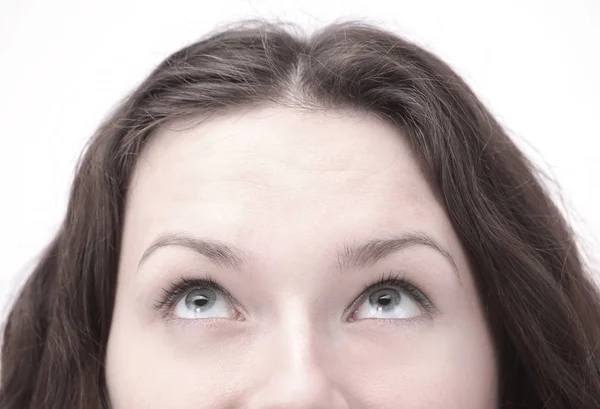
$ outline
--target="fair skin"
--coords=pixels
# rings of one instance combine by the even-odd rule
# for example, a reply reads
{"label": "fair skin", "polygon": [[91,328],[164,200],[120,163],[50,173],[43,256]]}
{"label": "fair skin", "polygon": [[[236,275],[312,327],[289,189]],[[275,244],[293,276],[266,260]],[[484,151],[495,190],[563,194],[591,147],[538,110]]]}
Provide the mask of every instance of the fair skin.
{"label": "fair skin", "polygon": [[[128,194],[115,306],[106,359],[106,380],[114,409],[144,408],[213,409],[484,409],[497,407],[498,368],[491,336],[475,287],[473,273],[464,250],[435,190],[427,181],[400,130],[373,116],[342,111],[303,112],[273,106],[220,116],[184,130],[172,126],[161,129],[152,138],[139,158]],[[192,286],[165,302],[163,295],[182,277],[192,280],[213,279],[229,294],[191,281]],[[343,254],[374,239],[380,239],[348,259]],[[383,276],[401,279],[363,291]],[[202,241],[231,246],[234,250],[207,247]],[[372,253],[376,245],[393,238],[400,239]]]}

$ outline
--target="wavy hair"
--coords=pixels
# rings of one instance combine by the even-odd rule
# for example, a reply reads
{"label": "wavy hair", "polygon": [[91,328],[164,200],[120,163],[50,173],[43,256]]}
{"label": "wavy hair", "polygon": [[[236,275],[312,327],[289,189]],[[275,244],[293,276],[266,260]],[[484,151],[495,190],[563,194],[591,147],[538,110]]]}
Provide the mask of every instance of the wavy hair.
{"label": "wavy hair", "polygon": [[1,356],[0,407],[4,409],[85,408],[110,408],[104,373],[104,362],[114,302],[126,195],[132,171],[152,132],[174,120],[212,116],[231,109],[281,103],[296,109],[353,109],[374,114],[400,128],[425,167],[443,201],[451,221],[473,265],[475,278],[500,356],[501,408],[600,409],[600,296],[578,248],[573,231],[543,185],[540,171],[518,148],[467,85],[448,65],[431,53],[389,31],[360,21],[335,22],[306,37],[294,31],[292,25],[251,19],[215,31],[168,56],[103,120],[80,158],[71,190],[66,215],[59,229],[17,297],[4,326]]}

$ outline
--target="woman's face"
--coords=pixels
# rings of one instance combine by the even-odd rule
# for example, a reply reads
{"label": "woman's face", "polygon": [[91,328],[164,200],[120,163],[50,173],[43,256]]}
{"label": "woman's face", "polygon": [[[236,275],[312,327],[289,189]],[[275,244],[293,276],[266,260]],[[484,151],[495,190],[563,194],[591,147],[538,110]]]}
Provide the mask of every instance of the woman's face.
{"label": "woman's face", "polygon": [[331,112],[300,113],[287,108],[268,108],[216,118],[187,130],[165,129],[157,132],[138,160],[127,204],[115,307],[108,347],[106,373],[111,401],[115,409],[145,408],[214,409],[435,409],[479,409],[496,407],[497,368],[491,336],[481,308],[466,255],[436,193],[427,182],[405,140],[397,129],[371,116]]}

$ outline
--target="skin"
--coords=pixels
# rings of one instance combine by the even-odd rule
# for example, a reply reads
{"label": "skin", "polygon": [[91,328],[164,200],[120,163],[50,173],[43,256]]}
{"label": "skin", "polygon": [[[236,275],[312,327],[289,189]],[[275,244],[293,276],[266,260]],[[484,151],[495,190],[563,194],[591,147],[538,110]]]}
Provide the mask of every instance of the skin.
{"label": "skin", "polygon": [[[106,360],[106,379],[114,409],[146,408],[211,409],[397,409],[477,409],[497,407],[498,369],[489,327],[483,314],[468,259],[435,189],[430,185],[400,131],[372,115],[341,111],[299,112],[288,108],[271,106],[222,116],[192,127],[171,126],[157,131],[141,155],[128,194],[115,307]],[[400,236],[417,231],[432,237],[456,264],[430,246],[417,244],[404,246],[373,263],[361,266],[338,265],[336,252],[344,246]],[[158,247],[146,254],[156,237],[166,232],[237,246],[245,259],[242,266],[221,265],[182,244]],[[368,299],[379,290],[363,290],[392,271],[417,286],[435,306],[429,311],[401,286],[385,285],[381,294],[402,299],[402,303],[382,312],[378,298]],[[191,290],[174,299],[177,307],[155,308],[163,295],[181,276],[200,279],[210,276],[234,298],[232,302],[215,290]],[[193,302],[208,294],[217,298],[201,312],[195,311]]]}

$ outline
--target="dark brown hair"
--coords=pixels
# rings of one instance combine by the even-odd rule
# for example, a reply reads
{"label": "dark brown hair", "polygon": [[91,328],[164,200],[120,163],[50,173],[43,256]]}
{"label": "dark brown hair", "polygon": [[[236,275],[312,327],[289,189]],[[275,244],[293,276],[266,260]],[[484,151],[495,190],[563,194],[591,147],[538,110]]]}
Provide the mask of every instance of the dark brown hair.
{"label": "dark brown hair", "polygon": [[472,262],[477,285],[492,327],[501,362],[501,408],[600,409],[600,296],[581,258],[573,233],[542,183],[541,174],[521,152],[461,78],[436,56],[388,31],[360,21],[349,21],[328,25],[307,38],[291,30],[292,25],[251,20],[221,29],[169,56],[103,121],[80,160],[72,187],[67,212],[62,225],[20,293],[8,317],[3,335],[0,405],[1,409],[50,408],[110,408],[104,375],[104,361],[113,310],[125,200],[130,177],[140,152],[155,129],[177,119],[207,117],[226,110],[281,103],[296,109],[351,109],[372,113],[398,126],[422,161]]}

